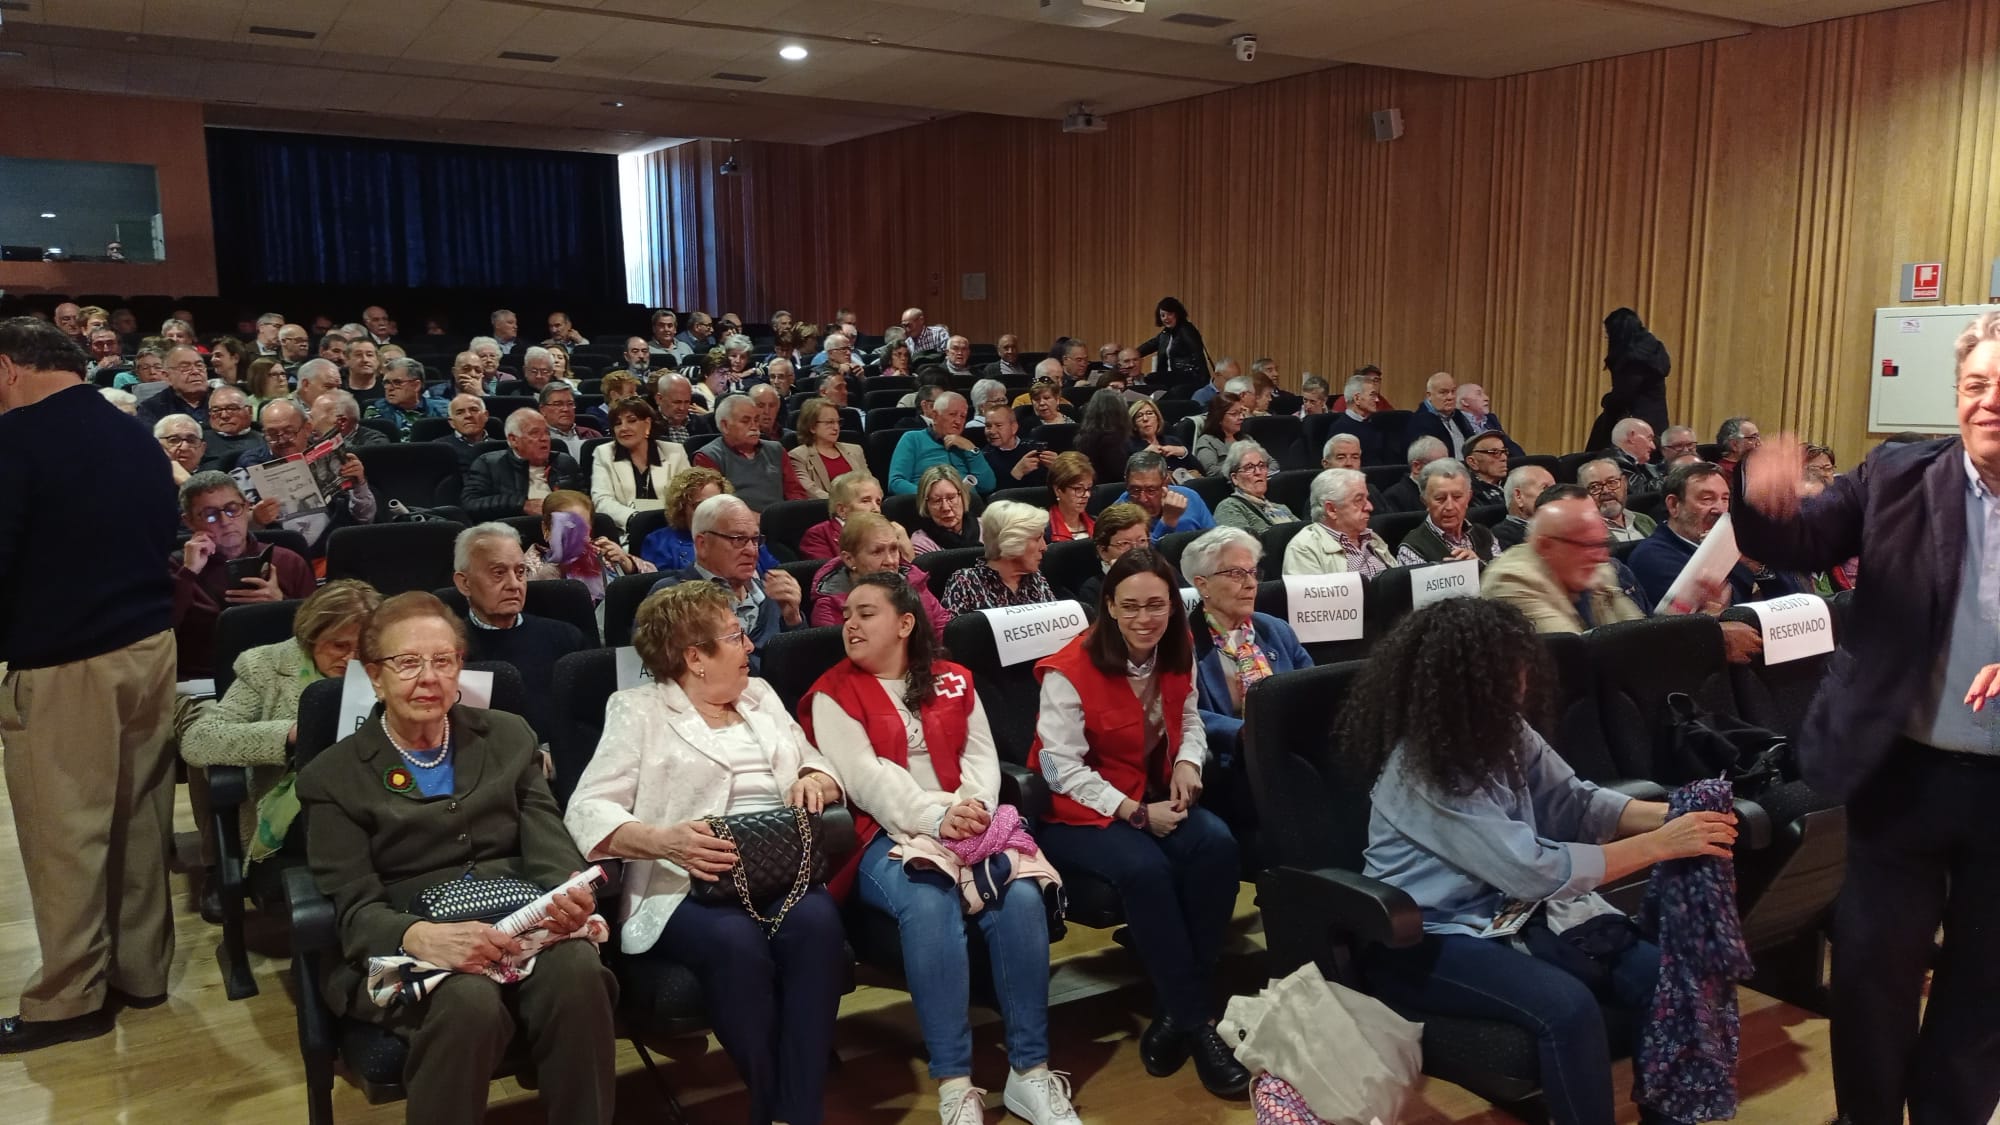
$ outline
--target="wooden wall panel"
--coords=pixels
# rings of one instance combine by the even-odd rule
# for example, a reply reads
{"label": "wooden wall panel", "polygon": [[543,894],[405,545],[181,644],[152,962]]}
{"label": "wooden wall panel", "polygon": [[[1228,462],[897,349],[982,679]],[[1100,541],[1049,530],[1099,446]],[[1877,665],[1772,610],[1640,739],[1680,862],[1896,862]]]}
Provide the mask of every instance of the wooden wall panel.
{"label": "wooden wall panel", "polygon": [[160,263],[0,263],[0,288],[26,292],[150,294],[178,297],[216,295],[217,279],[203,112],[199,102],[77,93],[10,87],[0,98],[0,154],[26,158],[152,164],[156,169],[167,256]]}
{"label": "wooden wall panel", "polygon": [[[2000,228],[2000,8],[1990,0],[1941,2],[1484,82],[1350,66],[1117,115],[1106,134],[1066,137],[1050,122],[972,115],[830,147],[691,145],[659,154],[686,186],[706,177],[714,200],[678,209],[680,251],[666,290],[675,303],[764,315],[779,306],[821,317],[846,304],[877,331],[910,303],[980,340],[1013,330],[1034,348],[1062,333],[1129,342],[1146,334],[1156,299],[1170,293],[1186,301],[1216,355],[1276,357],[1289,384],[1307,369],[1336,378],[1362,362],[1380,362],[1399,406],[1416,401],[1425,376],[1441,368],[1487,385],[1504,419],[1528,447],[1556,451],[1580,445],[1603,390],[1601,318],[1620,304],[1637,308],[1672,350],[1671,413],[1706,433],[1730,412],[1832,441],[1846,463],[1865,450],[1871,309],[1892,302],[1900,262],[1943,259],[1948,302],[1982,303]],[[1368,112],[1401,107],[1407,135],[1391,144],[1371,140]],[[962,301],[959,277],[984,272],[987,299]],[[740,155],[744,174],[719,180],[712,170],[726,151]]]}

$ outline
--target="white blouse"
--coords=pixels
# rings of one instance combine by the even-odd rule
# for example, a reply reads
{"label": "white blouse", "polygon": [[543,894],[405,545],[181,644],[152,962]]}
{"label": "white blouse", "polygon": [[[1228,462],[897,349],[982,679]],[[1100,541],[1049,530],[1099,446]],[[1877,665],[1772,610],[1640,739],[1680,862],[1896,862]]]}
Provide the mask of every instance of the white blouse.
{"label": "white blouse", "polygon": [[772,770],[771,753],[756,738],[746,723],[738,723],[711,731],[711,748],[730,771],[729,792],[723,815],[768,811],[782,806],[784,793],[776,774]]}
{"label": "white blouse", "polygon": [[956,792],[943,791],[918,717],[910,713],[904,701],[905,681],[901,678],[878,678],[901,720],[910,745],[908,769],[877,755],[862,725],[825,694],[814,696],[812,717],[818,748],[834,766],[852,805],[877,820],[898,843],[918,835],[936,837],[941,820],[952,804],[962,800],[978,800],[990,810],[997,806],[999,787],[998,754],[985,713],[975,694],[968,722],[967,741],[960,755],[960,784]]}

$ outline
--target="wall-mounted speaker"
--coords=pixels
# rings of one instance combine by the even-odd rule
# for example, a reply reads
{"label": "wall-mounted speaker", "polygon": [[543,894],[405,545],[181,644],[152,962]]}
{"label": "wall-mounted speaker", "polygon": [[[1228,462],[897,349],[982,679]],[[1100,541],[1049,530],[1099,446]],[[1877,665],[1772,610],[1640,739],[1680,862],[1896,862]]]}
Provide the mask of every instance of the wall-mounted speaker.
{"label": "wall-mounted speaker", "polygon": [[1399,139],[1404,133],[1403,117],[1398,107],[1371,112],[1371,121],[1374,139],[1380,143]]}

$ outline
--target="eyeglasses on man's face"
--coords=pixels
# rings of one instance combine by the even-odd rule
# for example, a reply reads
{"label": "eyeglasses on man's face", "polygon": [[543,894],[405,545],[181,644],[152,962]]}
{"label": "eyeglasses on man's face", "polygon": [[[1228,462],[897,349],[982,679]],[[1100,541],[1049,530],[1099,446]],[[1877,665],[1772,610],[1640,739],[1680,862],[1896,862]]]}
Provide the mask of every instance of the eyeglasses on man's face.
{"label": "eyeglasses on man's face", "polygon": [[202,443],[203,438],[198,434],[192,434],[178,433],[165,436],[159,439],[162,445],[171,447],[180,446],[191,446]]}
{"label": "eyeglasses on man's face", "polygon": [[765,537],[761,534],[732,534],[714,531],[703,533],[725,541],[738,550],[748,548],[760,548],[764,545]]}

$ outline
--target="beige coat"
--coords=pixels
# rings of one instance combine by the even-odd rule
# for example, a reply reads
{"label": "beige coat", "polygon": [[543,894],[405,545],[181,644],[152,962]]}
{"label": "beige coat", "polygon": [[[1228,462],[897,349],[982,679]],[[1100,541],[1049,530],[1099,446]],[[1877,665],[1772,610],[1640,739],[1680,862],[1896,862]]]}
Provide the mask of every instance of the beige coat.
{"label": "beige coat", "polygon": [[[824,461],[808,444],[802,444],[788,451],[789,470],[804,490],[808,499],[827,499],[832,481]],[[837,441],[837,450],[853,470],[868,471],[864,452],[859,445]]]}
{"label": "beige coat", "polygon": [[206,709],[181,739],[181,756],[191,767],[236,766],[249,767],[249,795],[240,810],[239,836],[246,845],[255,837],[259,801],[284,776],[288,759],[287,738],[297,718],[299,699],[306,682],[301,676],[304,655],[297,641],[288,640],[252,648],[239,654],[233,664],[235,679],[221,699]]}
{"label": "beige coat", "polygon": [[[1345,573],[1349,568],[1347,559],[1330,534],[1316,530],[1317,525],[1305,528],[1294,534],[1287,546],[1282,563],[1282,573],[1288,575],[1311,575]],[[1379,536],[1371,533],[1363,547],[1374,554],[1388,567],[1397,566],[1394,551]]]}
{"label": "beige coat", "polygon": [[613,440],[597,447],[592,456],[591,497],[596,511],[610,517],[622,529],[636,510],[660,508],[668,486],[673,478],[690,467],[688,456],[682,444],[661,440],[654,444],[662,454],[648,467],[655,500],[638,502],[635,472],[630,460],[616,457],[617,444]]}
{"label": "beige coat", "polygon": [[[721,813],[727,805],[732,777],[727,762],[713,755],[711,730],[682,689],[675,683],[649,683],[615,692],[607,703],[603,735],[573,794],[563,821],[576,845],[591,861],[615,858],[600,847],[616,829],[630,822],[665,827]],[[622,888],[620,944],[627,954],[650,950],[689,890],[687,871],[666,860],[627,863]],[[839,777],[810,742],[771,686],[753,677],[740,698],[737,709],[766,753],[782,789],[811,769]]]}
{"label": "beige coat", "polygon": [[[1507,602],[1524,613],[1539,633],[1582,633],[1586,628],[1571,598],[1566,595],[1530,544],[1523,543],[1504,552],[1484,569],[1481,580],[1481,596]],[[1601,565],[1591,580],[1589,595],[1593,626],[1643,618],[1642,610],[1620,589],[1615,568],[1608,563]]]}

